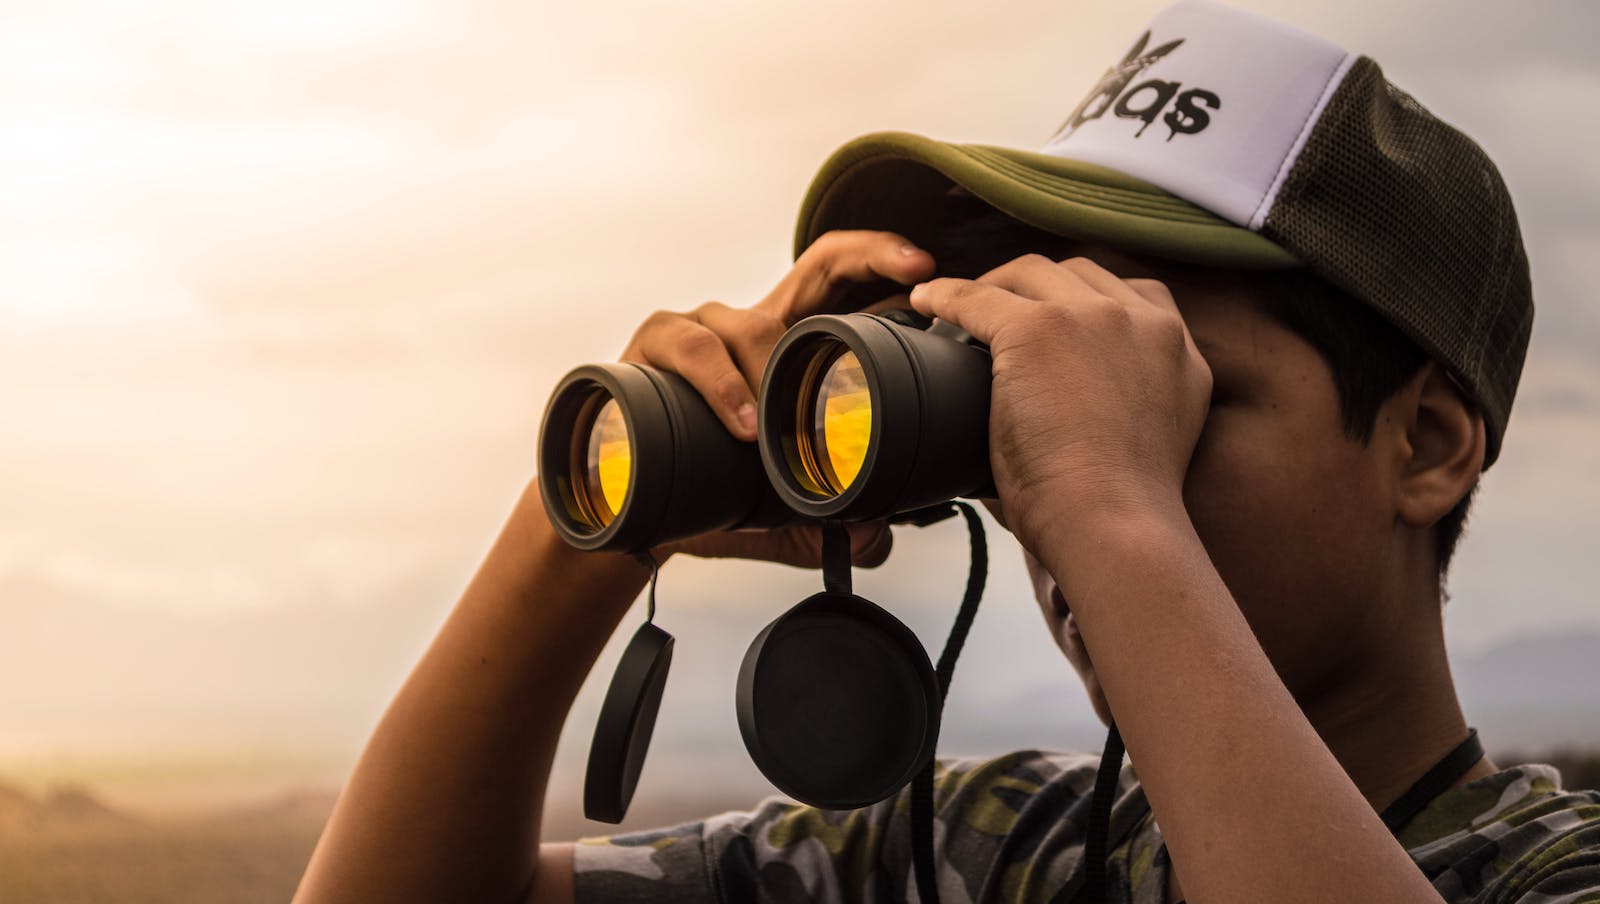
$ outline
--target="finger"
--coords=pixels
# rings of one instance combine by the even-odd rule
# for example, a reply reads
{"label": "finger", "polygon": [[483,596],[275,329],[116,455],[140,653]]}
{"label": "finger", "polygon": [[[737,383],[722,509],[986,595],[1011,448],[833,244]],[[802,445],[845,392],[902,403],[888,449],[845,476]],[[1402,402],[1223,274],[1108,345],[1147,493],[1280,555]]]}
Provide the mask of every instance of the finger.
{"label": "finger", "polygon": [[877,231],[833,231],[820,236],[798,258],[793,269],[757,307],[789,325],[809,315],[828,311],[844,285],[885,278],[907,285],[932,276],[935,266],[932,256],[896,233]]}
{"label": "finger", "polygon": [[960,327],[984,344],[993,346],[995,336],[1005,322],[1023,314],[1036,303],[997,286],[955,278],[941,278],[917,285],[910,294],[911,305],[921,314],[949,321]]}
{"label": "finger", "polygon": [[1130,279],[1125,281],[1127,285],[1141,296],[1154,305],[1181,315],[1173,294],[1166,284],[1158,280],[1152,279]]}
{"label": "finger", "polygon": [[902,292],[881,299],[860,309],[860,313],[867,313],[882,314],[890,311],[910,309],[908,292]]}
{"label": "finger", "polygon": [[887,559],[893,547],[893,534],[889,524],[885,521],[877,521],[850,525],[849,530],[852,542],[852,561],[856,566],[873,568],[882,565]]}
{"label": "finger", "polygon": [[1198,354],[1170,290],[1159,280],[1145,278],[1123,279],[1092,260],[1080,257],[1054,262],[1039,255],[1029,255],[1006,264],[984,275],[979,281],[995,285],[1027,298],[1059,300],[1071,304],[1074,298],[1107,300],[1114,304],[1128,305],[1130,311],[1140,308],[1153,309],[1167,316],[1182,334],[1188,352]]}
{"label": "finger", "polygon": [[[657,547],[657,553],[663,557],[680,552],[703,558],[736,558],[765,561],[807,568],[820,568],[822,564],[822,533],[818,527],[806,525],[763,530],[741,530],[714,532]],[[877,567],[887,559],[893,544],[892,530],[886,520],[850,525],[853,565],[860,567]]]}
{"label": "finger", "polygon": [[767,361],[773,349],[785,331],[785,325],[775,317],[761,310],[736,310],[718,302],[708,302],[693,312],[694,319],[718,335],[730,352],[752,391],[757,394]]}
{"label": "finger", "polygon": [[[851,543],[851,562],[856,567],[877,567],[885,562],[893,548],[893,533],[887,520],[846,524]],[[807,526],[786,529],[793,544],[790,548],[791,557],[787,562],[805,567],[819,568],[823,566],[823,532],[821,528]]]}
{"label": "finger", "polygon": [[677,373],[689,382],[704,398],[732,435],[748,441],[755,440],[755,397],[743,374],[735,364],[721,338],[709,328],[684,315],[669,314],[651,318],[637,336],[637,350],[644,363]]}
{"label": "finger", "polygon": [[1192,336],[1171,292],[1162,281],[1147,278],[1123,279],[1112,274],[1098,264],[1085,258],[1075,258],[1061,262],[1060,266],[1077,274],[1088,284],[1098,288],[1109,297],[1121,299],[1127,303],[1147,305],[1166,314],[1181,334],[1183,351],[1192,357],[1201,358]]}
{"label": "finger", "polygon": [[809,528],[780,528],[769,530],[739,530],[711,532],[671,543],[657,548],[672,553],[680,552],[703,558],[735,558],[764,561],[801,566],[812,565],[819,557],[819,544],[802,532]]}
{"label": "finger", "polygon": [[997,499],[982,499],[981,502],[1000,527],[1008,531],[1010,530],[1009,526],[1006,520],[1001,502]]}
{"label": "finger", "polygon": [[1105,289],[1091,284],[1072,268],[1039,254],[1027,254],[993,269],[978,278],[977,282],[998,287],[1021,297],[1036,301],[1055,300],[1070,303],[1075,299],[1097,298],[1106,294]]}
{"label": "finger", "polygon": [[[823,567],[823,532],[821,528],[807,525],[766,531],[746,531],[730,532],[729,536],[737,535],[741,557],[766,559],[800,567],[819,568]],[[851,562],[856,567],[877,567],[885,562],[892,549],[894,536],[887,521],[851,523],[846,526],[851,542]]]}
{"label": "finger", "polygon": [[1074,273],[1086,284],[1107,297],[1133,300],[1137,298],[1174,313],[1179,312],[1170,290],[1160,281],[1146,278],[1124,279],[1115,275],[1094,261],[1081,257],[1061,261],[1059,266]]}

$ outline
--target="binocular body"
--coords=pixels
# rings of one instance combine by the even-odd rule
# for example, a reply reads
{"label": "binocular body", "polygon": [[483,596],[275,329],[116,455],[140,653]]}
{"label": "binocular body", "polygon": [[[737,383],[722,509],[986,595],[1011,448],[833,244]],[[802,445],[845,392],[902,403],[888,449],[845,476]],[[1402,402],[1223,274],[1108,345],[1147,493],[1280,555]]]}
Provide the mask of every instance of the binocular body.
{"label": "binocular body", "polygon": [[988,350],[953,325],[904,312],[889,314],[816,315],[801,321],[783,335],[768,360],[758,396],[758,442],[755,447],[732,436],[697,391],[677,374],[630,363],[584,365],[565,375],[550,397],[540,428],[538,461],[540,493],[553,525],[568,543],[580,549],[633,552],[714,530],[773,527],[805,519],[856,521],[889,518],[959,497],[994,498],[987,446],[991,364]]}

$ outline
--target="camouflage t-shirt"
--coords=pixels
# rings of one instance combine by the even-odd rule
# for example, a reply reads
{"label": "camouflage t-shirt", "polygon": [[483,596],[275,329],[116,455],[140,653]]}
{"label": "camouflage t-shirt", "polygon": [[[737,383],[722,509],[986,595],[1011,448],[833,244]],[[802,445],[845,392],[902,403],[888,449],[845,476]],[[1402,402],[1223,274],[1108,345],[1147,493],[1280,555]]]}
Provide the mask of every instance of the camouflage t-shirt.
{"label": "camouflage t-shirt", "polygon": [[[910,848],[907,790],[879,804],[856,811],[824,811],[772,798],[748,812],[728,813],[668,829],[582,841],[576,846],[575,877],[578,901],[895,902],[916,899]],[[1508,769],[1440,794],[1403,829],[1399,839],[1447,902],[1600,902],[1600,792],[1564,792],[1552,766],[1528,765]],[[937,883],[943,904],[983,901],[1052,901],[1077,887],[1098,756],[1021,751],[996,758],[942,761],[935,777]],[[1131,768],[1124,768],[1112,814],[1108,889],[1111,902],[1163,904],[1170,864],[1158,827]]]}

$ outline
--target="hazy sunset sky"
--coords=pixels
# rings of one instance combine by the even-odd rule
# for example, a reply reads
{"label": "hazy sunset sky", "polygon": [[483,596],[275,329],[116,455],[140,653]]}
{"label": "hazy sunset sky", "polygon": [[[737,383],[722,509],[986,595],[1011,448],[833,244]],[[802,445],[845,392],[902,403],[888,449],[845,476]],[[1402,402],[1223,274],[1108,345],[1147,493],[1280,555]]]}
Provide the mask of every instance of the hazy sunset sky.
{"label": "hazy sunset sky", "polygon": [[[572,365],[613,358],[650,310],[755,302],[787,267],[794,212],[815,168],[835,146],[862,132],[895,127],[950,139],[1037,148],[1161,4],[1149,0],[1009,3],[719,2],[564,4],[418,0],[96,3],[5,1],[0,26],[0,767],[127,755],[310,758],[338,777],[465,582],[531,472],[535,430],[549,388]],[[1498,162],[1519,205],[1539,309],[1531,353],[1501,461],[1488,475],[1450,584],[1449,638],[1464,653],[1515,635],[1600,628],[1600,308],[1594,301],[1600,246],[1600,55],[1600,8],[1588,0],[1527,3],[1259,0],[1240,4],[1300,24],[1377,59],[1394,82],[1479,140]],[[658,747],[741,760],[732,707],[733,669],[759,626],[820,585],[818,576],[771,566],[676,561],[662,573],[662,621],[680,640]],[[957,745],[1083,743],[1093,716],[1037,617],[1013,543],[994,528],[990,593],[957,679],[949,724]],[[938,648],[965,579],[966,535],[956,523],[901,533],[891,562],[859,582]],[[583,753],[600,682],[590,681],[563,744],[563,763]]]}

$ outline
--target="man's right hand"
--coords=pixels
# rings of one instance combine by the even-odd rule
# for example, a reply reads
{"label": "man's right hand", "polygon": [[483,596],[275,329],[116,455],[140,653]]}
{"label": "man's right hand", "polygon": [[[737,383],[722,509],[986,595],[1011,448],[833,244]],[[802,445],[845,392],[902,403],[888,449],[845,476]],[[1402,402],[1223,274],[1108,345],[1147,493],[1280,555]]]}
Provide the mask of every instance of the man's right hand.
{"label": "man's right hand", "polygon": [[[735,309],[713,300],[687,313],[659,311],[649,316],[632,336],[620,359],[680,374],[700,393],[733,436],[748,443],[756,440],[756,398],[769,355],[786,329],[813,314],[841,312],[841,301],[849,285],[885,278],[908,286],[932,277],[935,265],[931,256],[895,233],[872,231],[834,231],[819,237],[799,258],[792,269],[767,296],[751,308]],[[815,526],[715,532],[654,548],[658,562],[679,551],[699,556],[750,558],[805,567],[821,567],[821,533]],[[854,562],[866,566],[881,564],[889,553],[893,539],[886,521],[851,526]]]}

